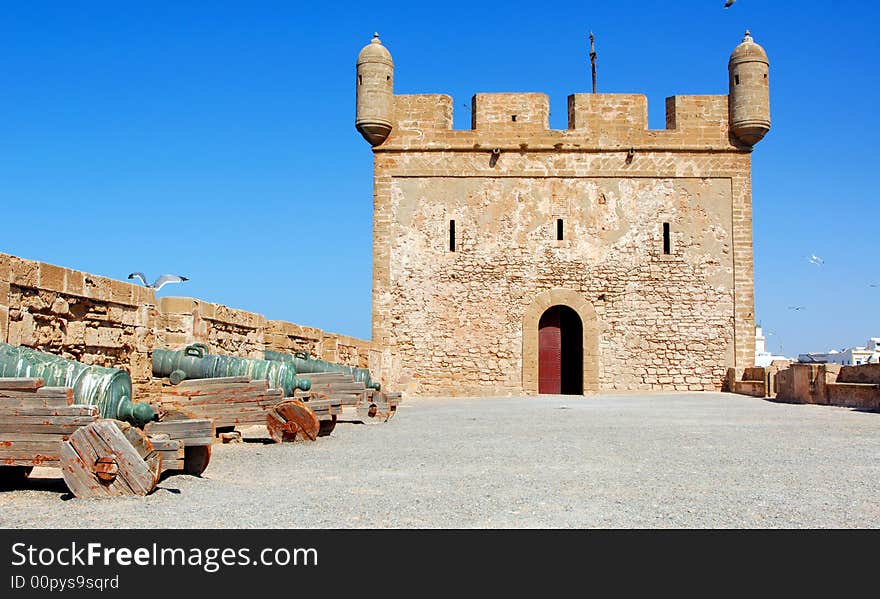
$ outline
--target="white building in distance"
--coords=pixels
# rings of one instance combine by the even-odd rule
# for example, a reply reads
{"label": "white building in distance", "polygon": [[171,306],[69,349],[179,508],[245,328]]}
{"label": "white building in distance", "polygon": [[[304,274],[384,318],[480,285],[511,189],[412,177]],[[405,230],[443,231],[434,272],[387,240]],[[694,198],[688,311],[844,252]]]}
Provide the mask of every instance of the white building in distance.
{"label": "white building in distance", "polygon": [[787,357],[774,355],[770,352],[766,351],[766,338],[760,325],[756,325],[755,330],[755,367],[769,367],[774,360],[788,360]]}
{"label": "white building in distance", "polygon": [[847,366],[851,366],[872,363],[880,363],[880,337],[871,337],[864,347],[855,347],[846,349],[839,351],[832,350],[826,353],[813,353],[801,354],[797,357],[799,362],[810,363],[832,363]]}

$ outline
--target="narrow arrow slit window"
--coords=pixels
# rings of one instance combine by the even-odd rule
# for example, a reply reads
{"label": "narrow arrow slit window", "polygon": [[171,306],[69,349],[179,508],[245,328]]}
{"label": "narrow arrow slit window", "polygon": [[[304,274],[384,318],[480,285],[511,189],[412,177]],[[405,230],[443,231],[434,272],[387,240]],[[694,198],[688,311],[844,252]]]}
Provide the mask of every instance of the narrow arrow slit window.
{"label": "narrow arrow slit window", "polygon": [[449,252],[456,252],[456,225],[455,220],[449,220]]}

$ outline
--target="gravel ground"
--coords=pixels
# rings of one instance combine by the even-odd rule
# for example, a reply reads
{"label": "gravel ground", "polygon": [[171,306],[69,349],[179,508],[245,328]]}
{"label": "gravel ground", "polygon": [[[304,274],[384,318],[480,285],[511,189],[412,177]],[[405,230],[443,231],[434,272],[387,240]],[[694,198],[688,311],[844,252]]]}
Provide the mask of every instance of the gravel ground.
{"label": "gravel ground", "polygon": [[182,475],[167,477],[150,497],[113,500],[69,500],[58,470],[40,469],[25,489],[0,492],[0,527],[76,528],[85,527],[331,528],[732,527],[878,527],[880,519],[880,415],[833,407],[777,404],[740,395],[698,394],[480,399],[431,399],[406,401],[392,421],[378,425],[339,424],[331,436],[310,444],[272,445],[255,442],[215,446],[212,461],[203,478]]}

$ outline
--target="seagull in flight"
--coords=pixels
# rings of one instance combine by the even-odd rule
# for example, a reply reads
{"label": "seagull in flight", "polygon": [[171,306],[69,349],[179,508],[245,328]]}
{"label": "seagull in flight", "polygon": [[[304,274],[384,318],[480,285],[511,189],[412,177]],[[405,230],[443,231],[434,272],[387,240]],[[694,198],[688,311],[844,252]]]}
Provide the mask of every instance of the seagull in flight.
{"label": "seagull in flight", "polygon": [[789,306],[788,309],[797,311],[805,309],[805,307],[803,306]]}
{"label": "seagull in flight", "polygon": [[158,291],[167,284],[172,283],[180,283],[190,280],[186,277],[170,274],[163,274],[156,279],[152,284],[148,284],[144,273],[138,272],[133,272],[128,277],[128,279],[139,279],[143,285],[156,291]]}
{"label": "seagull in flight", "polygon": [[814,254],[813,254],[808,259],[810,263],[816,265],[820,265],[824,263],[824,260],[820,257]]}
{"label": "seagull in flight", "polygon": [[730,8],[735,2],[737,0],[726,0],[724,7],[726,9]]}

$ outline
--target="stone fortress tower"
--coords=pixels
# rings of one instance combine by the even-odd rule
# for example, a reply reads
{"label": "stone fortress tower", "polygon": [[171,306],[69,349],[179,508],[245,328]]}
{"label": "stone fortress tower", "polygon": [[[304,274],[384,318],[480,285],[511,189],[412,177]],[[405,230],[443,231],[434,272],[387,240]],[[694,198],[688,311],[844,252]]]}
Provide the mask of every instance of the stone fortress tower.
{"label": "stone fortress tower", "polygon": [[720,390],[728,367],[751,366],[754,360],[754,298],[750,159],[752,148],[770,129],[768,58],[748,32],[729,60],[729,95],[676,96],[666,99],[666,129],[648,130],[646,96],[638,94],[574,94],[568,97],[568,129],[550,130],[548,97],[539,93],[476,94],[472,100],[472,129],[453,130],[453,98],[443,94],[394,95],[392,57],[376,35],[357,57],[357,128],[373,148],[374,167],[373,342],[383,350],[389,387],[415,395],[493,395],[555,393],[577,394],[619,390]]}

